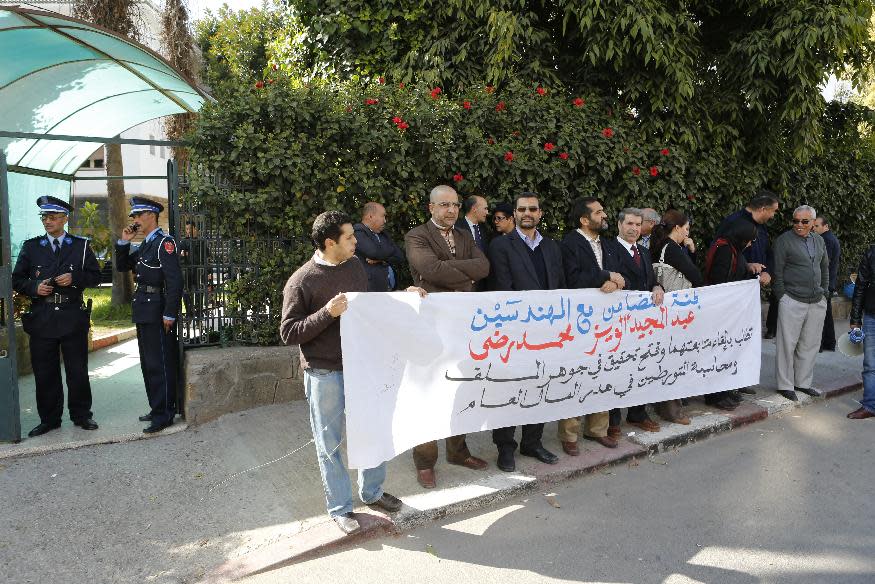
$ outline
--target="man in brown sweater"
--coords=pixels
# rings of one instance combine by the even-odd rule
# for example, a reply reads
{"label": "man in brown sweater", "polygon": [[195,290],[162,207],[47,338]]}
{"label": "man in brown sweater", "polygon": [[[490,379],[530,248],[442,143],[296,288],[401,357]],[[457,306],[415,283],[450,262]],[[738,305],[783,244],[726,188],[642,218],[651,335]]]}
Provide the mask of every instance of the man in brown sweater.
{"label": "man in brown sweater", "polygon": [[[344,408],[343,371],[339,317],[347,308],[346,292],[367,292],[368,280],[360,261],[355,255],[356,242],[352,222],[346,214],[338,211],[329,211],[319,215],[313,223],[312,238],[317,248],[313,257],[290,277],[284,288],[280,333],[283,343],[299,345],[306,395],[309,405],[311,426],[326,498],[328,513],[345,533],[352,533],[360,527],[354,515],[350,480],[340,452],[344,422]],[[400,510],[402,502],[382,489],[386,471],[384,463],[375,468],[359,471],[359,496],[364,503],[391,512]],[[426,292],[410,287],[410,291]]]}
{"label": "man in brown sweater", "polygon": [[[476,245],[470,231],[465,231],[455,228],[460,206],[458,194],[451,186],[440,185],[431,190],[429,204],[430,220],[408,232],[405,237],[406,254],[415,285],[420,286],[429,292],[469,292],[474,290],[475,283],[489,275],[489,263],[485,255]],[[413,455],[418,481],[423,488],[434,488],[436,484],[434,469],[438,456],[437,441],[432,441],[413,448]],[[483,460],[470,454],[463,435],[446,438],[447,462],[476,470],[484,470],[489,465]]]}

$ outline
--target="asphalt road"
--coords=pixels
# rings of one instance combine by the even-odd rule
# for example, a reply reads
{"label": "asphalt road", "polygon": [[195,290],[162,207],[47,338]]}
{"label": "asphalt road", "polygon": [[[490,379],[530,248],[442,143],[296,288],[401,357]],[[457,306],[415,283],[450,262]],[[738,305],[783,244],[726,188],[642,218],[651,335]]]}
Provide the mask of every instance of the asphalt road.
{"label": "asphalt road", "polygon": [[246,578],[246,583],[287,582],[415,582],[444,583],[475,582],[508,584],[517,582],[704,583],[788,583],[872,584],[875,580],[875,420],[851,422],[843,416],[858,405],[848,396],[820,403],[633,464],[608,469],[501,505],[454,517],[397,537],[388,537]]}

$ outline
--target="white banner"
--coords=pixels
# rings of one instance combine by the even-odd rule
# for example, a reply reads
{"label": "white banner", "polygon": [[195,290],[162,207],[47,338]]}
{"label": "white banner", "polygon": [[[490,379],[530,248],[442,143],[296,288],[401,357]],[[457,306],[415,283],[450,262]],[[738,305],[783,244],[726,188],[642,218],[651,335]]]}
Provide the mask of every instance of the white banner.
{"label": "white banner", "polygon": [[341,319],[349,467],[370,468],[424,442],[450,436],[522,424],[544,422],[596,412],[748,386],[759,383],[761,354],[759,283],[753,280],[668,293],[662,306],[653,306],[650,293],[620,291],[608,295],[592,289],[518,292],[436,293],[424,299],[413,293],[349,293],[349,307]]}

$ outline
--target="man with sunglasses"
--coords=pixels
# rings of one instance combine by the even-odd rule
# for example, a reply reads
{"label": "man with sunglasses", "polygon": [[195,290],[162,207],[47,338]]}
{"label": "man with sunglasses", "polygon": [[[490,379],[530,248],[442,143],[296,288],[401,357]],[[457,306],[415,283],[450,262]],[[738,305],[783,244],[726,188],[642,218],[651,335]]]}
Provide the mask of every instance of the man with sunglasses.
{"label": "man with sunglasses", "polygon": [[[136,325],[141,367],[151,412],[138,418],[151,424],[142,431],[147,434],[158,432],[172,425],[176,412],[177,370],[177,348],[175,322],[179,314],[183,279],[178,257],[177,244],[171,236],[164,234],[158,224],[159,213],[165,208],[160,203],[143,197],[132,197],[130,217],[134,220],[123,232],[115,247],[115,267],[120,272],[134,271],[136,288],[132,301],[132,320]],[[146,236],[140,246],[131,246],[131,241],[138,232]]]}
{"label": "man with sunglasses", "polygon": [[778,393],[790,401],[798,401],[796,390],[811,396],[820,395],[812,386],[814,367],[820,344],[829,288],[829,262],[824,241],[821,236],[812,231],[816,215],[816,210],[806,204],[794,209],[791,229],[777,238],[773,246],[774,258],[773,290],[779,302],[776,343],[776,372]]}
{"label": "man with sunglasses", "polygon": [[88,373],[88,331],[90,327],[90,310],[83,305],[83,292],[85,288],[98,286],[100,279],[100,267],[87,239],[69,234],[65,229],[72,207],[66,202],[53,196],[43,196],[36,199],[45,234],[24,241],[12,275],[14,291],[31,299],[31,308],[22,318],[23,327],[30,337],[30,355],[35,380],[37,408],[41,423],[28,433],[31,438],[61,427],[64,399],[59,356],[63,353],[68,395],[67,401],[70,418],[76,426],[86,430],[98,430],[91,411],[92,397]]}
{"label": "man with sunglasses", "polygon": [[[565,278],[561,250],[557,242],[539,232],[537,228],[542,216],[538,195],[531,192],[523,192],[515,198],[514,218],[517,226],[515,230],[492,241],[489,248],[489,257],[492,270],[491,290],[499,291],[553,290],[565,288]],[[525,456],[533,457],[546,464],[556,464],[559,458],[542,445],[544,423],[524,424],[521,431],[520,453]],[[503,471],[512,473],[515,469],[515,452],[518,444],[515,440],[515,426],[493,429],[493,442],[498,450],[497,467]]]}
{"label": "man with sunglasses", "polygon": [[[456,224],[461,206],[457,192],[451,186],[439,185],[430,191],[428,208],[431,216],[427,222],[409,231],[405,237],[405,249],[414,285],[422,288],[429,292],[474,292],[476,283],[489,275],[489,260],[476,244],[470,231],[459,229]],[[424,488],[434,488],[436,484],[434,468],[438,457],[437,441],[432,441],[413,448],[413,457],[419,484]],[[485,470],[488,466],[486,461],[471,455],[464,434],[446,438],[446,456],[449,463],[476,470]]]}

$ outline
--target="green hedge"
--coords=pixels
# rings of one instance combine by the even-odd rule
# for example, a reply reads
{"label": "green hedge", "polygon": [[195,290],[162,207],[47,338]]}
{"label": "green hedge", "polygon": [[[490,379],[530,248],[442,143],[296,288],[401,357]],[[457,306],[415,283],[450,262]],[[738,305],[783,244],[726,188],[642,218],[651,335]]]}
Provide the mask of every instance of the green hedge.
{"label": "green hedge", "polygon": [[[700,245],[709,241],[719,221],[765,185],[783,196],[782,210],[771,226],[777,234],[784,230],[793,207],[804,202],[831,216],[834,229],[845,245],[844,275],[857,261],[875,210],[875,157],[865,121],[868,111],[851,105],[830,104],[825,115],[825,152],[801,165],[788,156],[786,165],[771,167],[718,148],[687,151],[673,142],[671,136],[648,135],[632,111],[593,95],[568,93],[561,88],[516,83],[499,92],[483,85],[450,97],[438,88],[386,84],[330,86],[298,86],[280,79],[232,90],[218,102],[205,105],[194,134],[191,154],[194,167],[216,169],[242,188],[229,194],[204,188],[199,193],[235,230],[284,239],[305,238],[316,215],[327,209],[342,209],[357,218],[362,204],[370,199],[382,202],[388,210],[388,230],[400,243],[404,232],[427,219],[427,192],[438,183],[454,184],[461,195],[480,194],[492,202],[508,201],[522,189],[540,193],[545,210],[544,231],[557,236],[564,231],[570,202],[578,196],[601,195],[610,213],[628,205],[681,209],[693,217],[693,235]],[[279,306],[282,282],[313,253],[310,245],[298,245],[279,258],[274,254],[254,259],[262,267],[234,292],[242,307]],[[277,329],[266,326],[259,336],[261,342],[275,342]]]}

